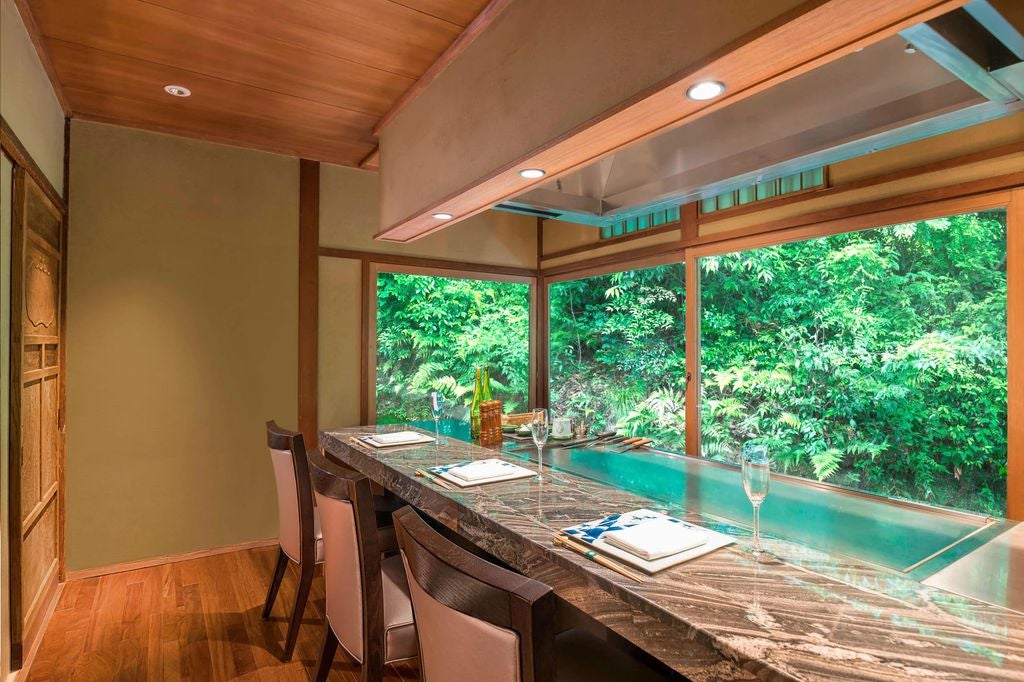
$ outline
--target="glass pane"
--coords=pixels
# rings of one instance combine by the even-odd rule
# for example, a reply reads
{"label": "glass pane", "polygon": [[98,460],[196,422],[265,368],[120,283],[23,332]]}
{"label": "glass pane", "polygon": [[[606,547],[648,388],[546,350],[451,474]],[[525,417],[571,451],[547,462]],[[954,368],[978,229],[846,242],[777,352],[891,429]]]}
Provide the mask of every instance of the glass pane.
{"label": "glass pane", "polygon": [[701,212],[706,214],[707,213],[711,213],[717,210],[717,197],[710,197],[712,198],[702,199],[701,202]]}
{"label": "glass pane", "polygon": [[802,175],[802,187],[806,188],[819,186],[824,184],[824,168],[817,168],[810,171],[805,171]]}
{"label": "glass pane", "polygon": [[742,205],[754,202],[756,199],[756,189],[755,185],[750,187],[742,188],[737,192],[737,204]]}
{"label": "glass pane", "polygon": [[680,207],[676,206],[665,210],[666,216],[665,222],[674,222],[680,220]]}
{"label": "glass pane", "polygon": [[431,419],[427,395],[431,390],[443,391],[452,407],[451,416],[468,420],[468,407],[472,400],[475,368],[481,366],[490,370],[493,397],[504,401],[503,410],[511,413],[528,409],[529,381],[529,288],[527,284],[393,273],[379,273],[377,283],[377,349],[376,398],[377,422],[384,423]]}
{"label": "glass pane", "polygon": [[889,496],[1002,516],[1006,499],[1006,212],[997,210],[892,226],[701,259],[702,349],[702,448],[706,456],[735,462],[743,442],[753,438],[768,445],[777,466],[784,472]]}
{"label": "glass pane", "polygon": [[582,418],[599,430],[613,426],[629,433],[654,438],[659,446],[680,450],[684,448],[685,360],[685,289],[684,264],[678,263],[552,284],[550,288],[550,403],[556,414]]}
{"label": "glass pane", "polygon": [[780,193],[785,194],[801,190],[801,174],[797,173],[797,174],[787,176],[780,179]]}
{"label": "glass pane", "polygon": [[609,238],[612,236],[612,228],[609,226],[602,226],[600,235],[602,239]]}

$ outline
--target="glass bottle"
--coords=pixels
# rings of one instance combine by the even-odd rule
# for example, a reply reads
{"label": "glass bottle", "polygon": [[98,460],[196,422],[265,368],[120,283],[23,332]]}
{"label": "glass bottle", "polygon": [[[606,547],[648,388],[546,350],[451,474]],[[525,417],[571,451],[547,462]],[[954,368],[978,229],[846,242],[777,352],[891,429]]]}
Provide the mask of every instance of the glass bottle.
{"label": "glass bottle", "polygon": [[490,377],[489,370],[485,369],[484,372],[482,402],[490,401],[493,399],[492,396],[490,384]]}
{"label": "glass bottle", "polygon": [[481,371],[479,367],[475,371],[475,384],[473,397],[470,410],[470,420],[471,438],[476,439],[480,437],[481,426],[480,405],[483,400],[483,395],[481,377]]}

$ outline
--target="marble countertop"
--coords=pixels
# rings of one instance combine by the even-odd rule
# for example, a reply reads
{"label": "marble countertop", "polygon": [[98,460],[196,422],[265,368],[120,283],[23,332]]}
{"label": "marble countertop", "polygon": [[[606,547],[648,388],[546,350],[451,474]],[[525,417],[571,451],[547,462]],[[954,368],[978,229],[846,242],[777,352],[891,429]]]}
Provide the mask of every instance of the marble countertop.
{"label": "marble countertop", "polygon": [[899,573],[775,538],[767,546],[785,560],[764,566],[753,561],[747,552],[750,537],[740,530],[737,544],[686,563],[637,583],[551,542],[552,534],[567,526],[642,507],[660,510],[699,525],[707,519],[683,509],[564,472],[545,468],[543,482],[535,478],[451,491],[437,487],[414,474],[418,468],[497,456],[522,465],[522,460],[452,438],[446,444],[378,450],[350,441],[353,435],[368,433],[365,427],[321,432],[321,445],[329,452],[522,573],[552,586],[559,596],[693,680],[749,679],[848,680],[1024,680],[1024,615],[925,585]]}

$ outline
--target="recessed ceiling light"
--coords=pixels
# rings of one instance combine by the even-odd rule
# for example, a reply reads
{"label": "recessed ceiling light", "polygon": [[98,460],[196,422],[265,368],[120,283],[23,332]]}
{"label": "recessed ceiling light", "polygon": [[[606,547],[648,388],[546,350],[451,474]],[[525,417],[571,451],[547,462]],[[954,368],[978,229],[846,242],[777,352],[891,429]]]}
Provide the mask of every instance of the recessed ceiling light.
{"label": "recessed ceiling light", "polygon": [[716,81],[702,81],[690,87],[686,92],[686,96],[691,99],[700,101],[712,99],[722,94],[726,89],[723,83]]}
{"label": "recessed ceiling light", "polygon": [[451,214],[441,212],[443,213],[435,213],[431,216],[438,220],[449,220],[454,216]]}
{"label": "recessed ceiling light", "polygon": [[908,42],[904,48],[904,52],[907,54],[915,54],[917,51],[915,47],[911,44],[909,43]]}
{"label": "recessed ceiling light", "polygon": [[173,96],[180,97],[188,97],[192,94],[189,88],[179,85],[175,85],[167,85],[163,88],[165,92]]}
{"label": "recessed ceiling light", "polygon": [[543,177],[547,174],[545,170],[532,168],[530,169],[526,169],[519,171],[519,175],[524,178],[531,179],[535,179]]}

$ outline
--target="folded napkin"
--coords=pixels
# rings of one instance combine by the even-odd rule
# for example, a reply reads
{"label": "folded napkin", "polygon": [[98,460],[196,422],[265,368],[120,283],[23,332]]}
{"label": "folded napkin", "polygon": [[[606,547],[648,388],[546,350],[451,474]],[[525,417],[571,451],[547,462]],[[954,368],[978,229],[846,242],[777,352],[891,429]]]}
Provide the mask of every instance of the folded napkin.
{"label": "folded napkin", "polygon": [[703,545],[707,540],[707,535],[704,531],[693,528],[669,518],[657,518],[624,529],[605,532],[602,537],[607,543],[648,561],[652,561]]}
{"label": "folded napkin", "polygon": [[471,462],[460,466],[449,469],[448,473],[453,476],[466,481],[476,481],[489,478],[495,478],[508,475],[514,472],[513,468],[519,468],[496,459],[490,459]]}
{"label": "folded napkin", "polygon": [[419,441],[423,439],[422,435],[416,432],[408,431],[399,432],[376,434],[372,436],[372,439],[382,444],[391,445]]}

